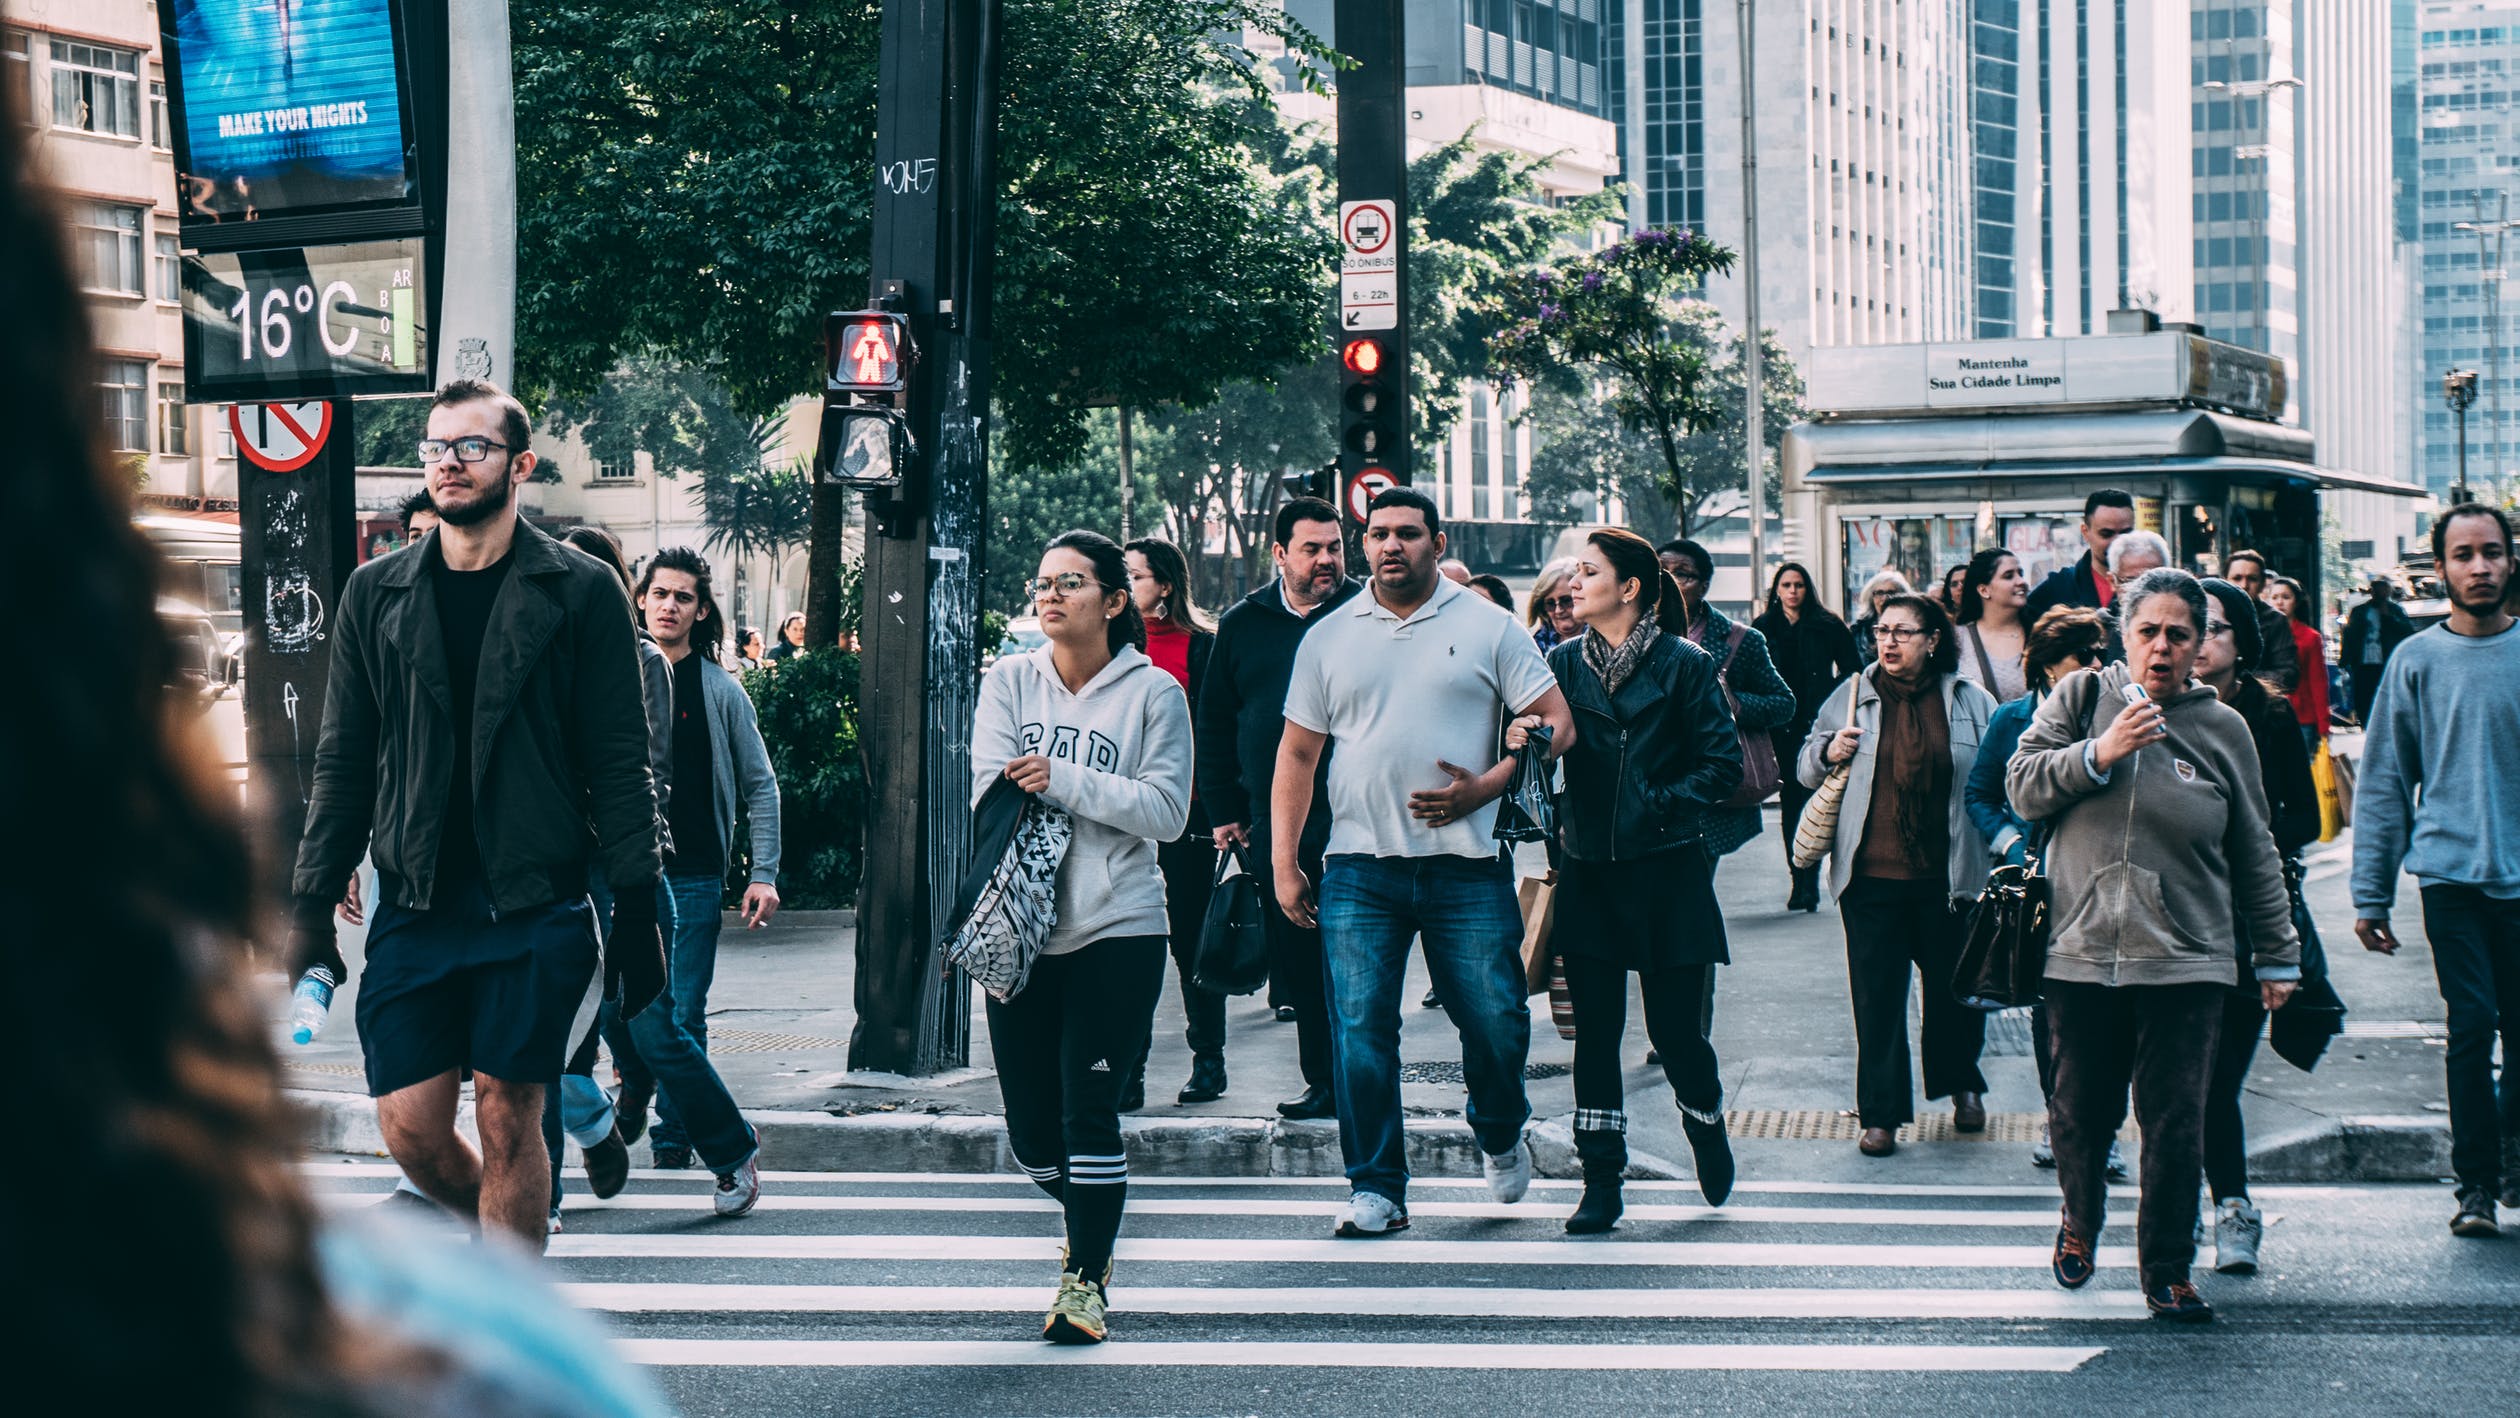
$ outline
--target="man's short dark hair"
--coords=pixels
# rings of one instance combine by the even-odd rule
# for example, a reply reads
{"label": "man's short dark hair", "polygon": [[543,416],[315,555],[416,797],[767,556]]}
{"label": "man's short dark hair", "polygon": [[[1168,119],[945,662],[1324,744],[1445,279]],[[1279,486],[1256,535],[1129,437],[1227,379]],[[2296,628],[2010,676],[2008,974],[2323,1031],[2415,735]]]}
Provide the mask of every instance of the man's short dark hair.
{"label": "man's short dark hair", "polygon": [[1377,495],[1369,504],[1369,513],[1390,508],[1411,508],[1421,513],[1430,539],[1442,534],[1441,518],[1435,502],[1426,494],[1408,486],[1395,486]]}
{"label": "man's short dark hair", "polygon": [[2440,568],[2446,560],[2447,531],[2452,521],[2465,517],[2487,517],[2497,522],[2507,548],[2513,536],[2510,520],[2502,510],[2492,505],[2478,502],[2456,504],[2439,515],[2432,525],[2431,539],[2436,568]]}
{"label": "man's short dark hair", "polygon": [[403,499],[398,506],[401,529],[406,535],[410,533],[414,517],[421,514],[439,515],[429,492],[424,488]]}
{"label": "man's short dark hair", "polygon": [[1328,501],[1316,497],[1300,496],[1290,499],[1277,510],[1273,527],[1273,546],[1284,547],[1289,545],[1295,526],[1303,522],[1326,521],[1336,525],[1340,514]]}
{"label": "man's short dark hair", "polygon": [[2105,507],[2125,509],[2131,512],[2135,509],[2135,501],[2131,494],[2123,490],[2111,488],[2104,488],[2090,494],[2086,499],[2082,516],[2084,522],[2089,522],[2098,509]]}
{"label": "man's short dark hair", "polygon": [[510,460],[530,450],[530,419],[522,404],[500,386],[485,380],[457,379],[440,386],[432,401],[431,409],[475,402],[490,402],[498,407],[501,415],[500,440],[506,444]]}
{"label": "man's short dark hair", "polygon": [[2243,548],[2230,553],[2226,556],[2224,566],[2227,574],[2230,570],[2233,564],[2242,561],[2249,561],[2257,566],[2261,575],[2269,570],[2269,564],[2265,556],[2256,550]]}
{"label": "man's short dark hair", "polygon": [[634,590],[634,610],[651,586],[658,570],[672,570],[692,576],[695,582],[696,602],[695,619],[689,635],[690,646],[713,661],[717,659],[725,632],[723,616],[714,597],[709,563],[696,551],[688,547],[668,547],[660,550],[648,559]]}

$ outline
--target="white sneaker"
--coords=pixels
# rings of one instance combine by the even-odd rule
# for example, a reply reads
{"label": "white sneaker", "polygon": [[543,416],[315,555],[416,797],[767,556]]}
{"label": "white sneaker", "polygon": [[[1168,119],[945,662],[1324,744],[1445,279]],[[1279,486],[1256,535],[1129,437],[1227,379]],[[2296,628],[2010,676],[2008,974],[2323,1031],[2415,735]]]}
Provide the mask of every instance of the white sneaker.
{"label": "white sneaker", "polygon": [[1376,1193],[1360,1190],[1353,1192],[1340,1218],[1335,1234],[1342,1238],[1358,1238],[1385,1235],[1408,1227],[1409,1218],[1403,1206]]}
{"label": "white sneaker", "polygon": [[757,1152],[734,1171],[717,1177],[715,1199],[716,1215],[727,1218],[741,1217],[753,1209],[761,1194]]}
{"label": "white sneaker", "polygon": [[2240,1275],[2254,1274],[2258,1270],[2263,1227],[2262,1214],[2245,1199],[2231,1198],[2222,1203],[2216,1218],[2215,1233],[2218,1273]]}
{"label": "white sneaker", "polygon": [[1504,1154],[1487,1155],[1484,1159],[1484,1174],[1492,1195],[1500,1203],[1512,1204],[1524,1199],[1533,1176],[1533,1163],[1528,1141],[1518,1141],[1512,1150]]}

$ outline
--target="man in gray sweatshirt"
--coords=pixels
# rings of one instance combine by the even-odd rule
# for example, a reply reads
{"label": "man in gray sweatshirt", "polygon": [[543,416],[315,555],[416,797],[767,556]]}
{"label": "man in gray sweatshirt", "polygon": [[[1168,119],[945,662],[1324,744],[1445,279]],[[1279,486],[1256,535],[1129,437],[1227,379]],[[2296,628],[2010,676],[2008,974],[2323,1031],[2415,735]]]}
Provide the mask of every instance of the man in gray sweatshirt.
{"label": "man in gray sweatshirt", "polygon": [[[2351,882],[2357,933],[2367,949],[2393,955],[2400,945],[2389,924],[2401,869],[2418,879],[2426,932],[2448,1014],[2447,1089],[2458,1203],[2451,1229],[2460,1236],[2498,1236],[2496,1204],[2520,1207],[2520,961],[2520,632],[2504,604],[2513,569],[2512,527],[2501,510],[2471,502],[2452,508],[2433,525],[2433,546],[2452,606],[2448,621],[2405,640],[2388,662],[2370,721],[2355,804],[2355,851]],[[2499,1090],[2494,1075],[2494,1039],[2499,1032],[2504,1053]]]}

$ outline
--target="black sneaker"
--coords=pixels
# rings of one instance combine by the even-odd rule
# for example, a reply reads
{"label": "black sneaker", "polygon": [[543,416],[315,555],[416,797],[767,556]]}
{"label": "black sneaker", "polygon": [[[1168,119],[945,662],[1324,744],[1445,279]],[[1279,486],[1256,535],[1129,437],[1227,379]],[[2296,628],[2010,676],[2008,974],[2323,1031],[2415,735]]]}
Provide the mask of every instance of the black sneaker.
{"label": "black sneaker", "polygon": [[2078,1289],[2089,1283],[2096,1271],[2092,1243],[2073,1236],[2068,1226],[2060,1225],[2052,1258],[2052,1272],[2059,1285],[2068,1289]]}
{"label": "black sneaker", "polygon": [[2494,1238],[2502,1234],[2497,1219],[2495,1199],[2491,1192],[2481,1187],[2462,1189],[2458,1194],[2458,1209],[2449,1225],[2454,1235],[2469,1238]]}
{"label": "black sneaker", "polygon": [[2211,1322],[2215,1317],[2212,1307],[2202,1299],[2192,1283],[2183,1281],[2145,1289],[2144,1295],[2146,1304],[2153,1318],[2179,1323],[2198,1324]]}
{"label": "black sneaker", "polygon": [[1275,1016],[1278,1023],[1295,1023],[1297,1019],[1297,1012],[1292,1006],[1280,1005],[1275,1007]]}
{"label": "black sneaker", "polygon": [[652,1167],[659,1170],[680,1170],[691,1169],[694,1165],[693,1155],[689,1147],[658,1146],[652,1145]]}

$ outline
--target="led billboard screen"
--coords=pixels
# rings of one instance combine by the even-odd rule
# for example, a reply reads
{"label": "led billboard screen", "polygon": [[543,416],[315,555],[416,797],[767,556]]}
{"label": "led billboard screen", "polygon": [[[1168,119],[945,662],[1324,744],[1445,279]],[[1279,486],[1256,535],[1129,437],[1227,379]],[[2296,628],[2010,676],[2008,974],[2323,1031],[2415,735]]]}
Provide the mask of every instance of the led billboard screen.
{"label": "led billboard screen", "polygon": [[174,96],[181,109],[178,188],[181,218],[188,230],[249,221],[416,206],[418,197],[394,0],[162,0],[174,64]]}

